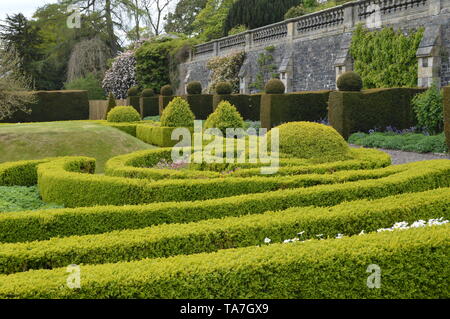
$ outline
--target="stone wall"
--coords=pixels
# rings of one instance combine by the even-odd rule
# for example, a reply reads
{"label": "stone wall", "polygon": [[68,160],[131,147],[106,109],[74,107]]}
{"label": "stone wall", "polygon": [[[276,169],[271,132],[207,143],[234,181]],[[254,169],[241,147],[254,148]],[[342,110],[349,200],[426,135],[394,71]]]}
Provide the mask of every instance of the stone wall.
{"label": "stone wall", "polygon": [[426,32],[417,54],[419,69],[419,86],[428,86],[433,81],[438,80],[442,86],[450,84],[450,0],[361,0],[348,3],[337,7],[278,23],[199,45],[191,53],[190,60],[180,66],[181,83],[178,94],[184,93],[186,83],[190,81],[201,81],[204,88],[208,87],[210,72],[207,67],[208,60],[216,56],[224,56],[237,51],[246,51],[246,59],[240,73],[241,93],[249,93],[257,91],[249,85],[254,82],[259,69],[257,63],[258,57],[269,46],[274,46],[274,62],[282,79],[286,84],[288,92],[318,90],[335,88],[336,77],[341,73],[352,69],[352,59],[348,52],[352,33],[357,24],[362,23],[372,29],[389,26],[406,31],[425,26]]}

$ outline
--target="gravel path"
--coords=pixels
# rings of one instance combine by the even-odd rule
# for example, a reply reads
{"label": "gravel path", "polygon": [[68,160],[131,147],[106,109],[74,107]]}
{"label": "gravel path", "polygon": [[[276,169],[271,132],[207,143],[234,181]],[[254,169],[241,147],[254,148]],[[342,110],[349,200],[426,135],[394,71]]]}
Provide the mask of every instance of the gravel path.
{"label": "gravel path", "polygon": [[[393,165],[397,165],[411,162],[415,162],[428,160],[439,159],[450,159],[450,154],[423,153],[418,153],[395,150],[379,149],[380,150],[387,153],[391,156]],[[356,145],[350,145],[356,148],[361,148],[360,146]]]}

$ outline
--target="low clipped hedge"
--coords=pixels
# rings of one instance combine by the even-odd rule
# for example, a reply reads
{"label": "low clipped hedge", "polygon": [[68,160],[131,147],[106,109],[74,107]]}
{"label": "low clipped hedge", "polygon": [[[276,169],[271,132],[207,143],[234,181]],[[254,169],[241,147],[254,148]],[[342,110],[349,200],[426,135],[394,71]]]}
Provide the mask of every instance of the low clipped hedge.
{"label": "low clipped hedge", "polygon": [[48,162],[53,159],[43,159],[41,160],[32,160],[13,162],[9,162],[0,164],[0,186],[32,186],[37,184],[37,165]]}
{"label": "low clipped hedge", "polygon": [[444,129],[446,137],[448,148],[450,151],[450,86],[448,86],[443,88],[444,96]]}
{"label": "low clipped hedge", "polygon": [[299,92],[284,94],[263,94],[261,97],[261,106],[260,113],[261,127],[270,129],[286,122],[299,121],[304,121],[317,122],[323,120],[327,117],[328,102],[330,91],[312,91],[310,92]]}
{"label": "low clipped hedge", "polygon": [[189,104],[191,109],[195,116],[195,120],[206,120],[209,115],[214,111],[212,106],[213,102],[213,95],[207,94],[194,94],[192,95],[183,95],[182,98],[186,100]]}
{"label": "low clipped hedge", "polygon": [[[106,164],[105,170],[107,175],[112,176],[135,178],[152,179],[156,180],[163,179],[211,178],[244,177],[259,176],[261,173],[260,167],[254,167],[250,164],[248,168],[243,167],[231,173],[224,175],[219,172],[213,171],[189,169],[183,170],[179,170],[152,168],[161,160],[171,161],[172,148],[163,148],[159,149],[155,149],[139,151],[134,153],[117,156],[109,160]],[[353,159],[318,164],[301,159],[282,158],[280,161],[280,167],[277,173],[271,176],[289,176],[303,174],[322,174],[345,170],[352,170],[382,168],[391,164],[391,158],[386,153],[370,149],[349,149]]]}
{"label": "low clipped hedge", "polygon": [[213,101],[212,103],[214,112],[217,107],[222,101],[227,101],[236,107],[238,111],[245,120],[256,121],[260,121],[260,112],[261,94],[254,94],[250,95],[240,94],[229,94],[221,95],[217,94],[213,96]]}
{"label": "low clipped hedge", "polygon": [[195,223],[164,225],[134,230],[126,230],[95,235],[78,236],[22,243],[0,245],[0,273],[8,274],[33,269],[61,267],[72,263],[79,264],[94,264],[173,256],[216,251],[220,249],[253,246],[263,243],[265,237],[269,237],[274,243],[295,237],[299,230],[304,231],[301,239],[316,239],[316,234],[323,234],[324,238],[332,238],[341,232],[348,236],[360,234],[361,230],[373,232],[380,228],[390,227],[399,220],[411,223],[417,220],[439,217],[450,218],[450,188],[423,193],[402,195],[396,198],[386,198],[376,201],[359,201],[328,208],[293,208],[285,211],[267,212],[263,214],[207,220]]}
{"label": "low clipped hedge", "polygon": [[329,99],[328,118],[332,126],[346,139],[353,133],[358,132],[367,132],[372,129],[384,129],[389,126],[399,129],[406,129],[416,125],[417,121],[413,109],[411,102],[415,95],[424,91],[424,89],[416,88],[388,88],[386,89],[374,89],[364,90],[360,92],[344,92],[340,91],[331,93]]}
{"label": "low clipped hedge", "polygon": [[121,123],[105,122],[107,123],[102,123],[102,125],[109,126],[120,130],[135,137],[136,137],[136,135],[137,123]]}
{"label": "low clipped hedge", "polygon": [[178,128],[172,127],[164,127],[142,124],[141,125],[137,125],[136,130],[136,137],[141,140],[149,144],[150,144],[162,147],[172,147],[179,143],[179,140],[172,140],[172,135],[173,131]]}
{"label": "low clipped hedge", "polygon": [[446,187],[450,185],[450,161],[446,160],[413,163],[376,170],[339,172],[329,175],[320,175],[292,176],[279,178],[273,177],[260,177],[216,179],[202,179],[157,181],[93,175],[80,173],[95,164],[93,159],[81,157],[69,159],[65,158],[39,165],[38,170],[38,185],[43,200],[71,207],[102,205],[120,205],[175,201],[188,201],[203,200],[255,193],[261,193],[266,199],[272,195],[279,195],[279,191],[285,196],[295,196],[302,204],[297,206],[310,205],[334,205],[344,200],[353,200],[361,198],[375,198],[407,192],[420,191],[441,187]]}
{"label": "low clipped hedge", "polygon": [[144,96],[140,98],[140,108],[141,114],[143,118],[151,116],[156,116],[160,115],[159,110],[159,96],[144,97]]}
{"label": "low clipped hedge", "polygon": [[[224,250],[214,253],[206,253],[188,256],[178,256],[165,259],[150,259],[112,264],[82,266],[82,289],[71,289],[66,286],[67,278],[66,267],[49,270],[32,271],[0,276],[0,298],[205,298],[449,298],[447,277],[450,270],[448,238],[450,234],[450,225],[401,231],[377,233],[340,239],[321,240],[292,244],[275,244],[263,247],[252,247]],[[382,270],[382,285],[380,289],[368,289],[366,283],[368,276],[367,269],[370,264],[377,264]]]}
{"label": "low clipped hedge", "polygon": [[15,112],[11,117],[1,120],[0,121],[4,123],[45,122],[57,121],[76,120],[87,120],[89,117],[89,101],[87,91],[80,91],[72,90],[63,91],[38,91],[33,93],[38,101],[26,107],[32,110],[30,114],[20,111]]}

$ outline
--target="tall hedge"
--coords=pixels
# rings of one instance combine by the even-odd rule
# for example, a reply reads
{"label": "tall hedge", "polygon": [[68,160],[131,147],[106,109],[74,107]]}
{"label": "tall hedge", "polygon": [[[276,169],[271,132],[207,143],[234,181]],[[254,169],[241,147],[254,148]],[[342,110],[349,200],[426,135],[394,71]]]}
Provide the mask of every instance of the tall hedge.
{"label": "tall hedge", "polygon": [[156,96],[148,97],[144,97],[143,95],[140,99],[140,104],[141,114],[143,118],[150,116],[155,116],[159,115],[159,96],[154,95]]}
{"label": "tall hedge", "polygon": [[360,92],[347,92],[339,91],[330,93],[329,102],[328,117],[331,125],[346,139],[353,133],[358,132],[367,132],[373,129],[384,129],[390,125],[398,129],[405,129],[416,125],[417,121],[413,109],[411,101],[415,95],[424,91],[424,89],[416,88],[392,88],[390,89],[374,89],[364,90]]}
{"label": "tall hedge", "polygon": [[195,120],[206,120],[211,113],[213,113],[213,95],[207,94],[196,94],[192,95],[185,95],[181,97],[186,100],[189,104],[191,109],[195,116]]}
{"label": "tall hedge", "polygon": [[4,119],[0,121],[5,123],[30,122],[45,122],[71,120],[85,120],[89,119],[89,101],[87,91],[80,91],[76,90],[70,91],[61,90],[63,91],[42,91],[32,92],[37,96],[37,101],[28,107],[31,111],[30,115],[19,110],[9,118]]}
{"label": "tall hedge", "polygon": [[221,101],[227,101],[234,105],[238,111],[245,120],[256,121],[260,121],[260,110],[261,94],[248,95],[242,94],[228,94],[224,95],[220,94],[216,94],[213,98],[213,110],[215,110]]}
{"label": "tall hedge", "polygon": [[261,97],[261,108],[260,112],[261,116],[261,126],[268,129],[287,122],[298,121],[306,121],[317,122],[327,118],[327,104],[330,92],[331,91],[313,91],[311,92],[300,92],[285,94],[263,94]]}
{"label": "tall hedge", "polygon": [[443,92],[444,90],[444,127],[447,143],[449,149],[450,151],[450,86],[446,86],[448,87],[444,87]]}

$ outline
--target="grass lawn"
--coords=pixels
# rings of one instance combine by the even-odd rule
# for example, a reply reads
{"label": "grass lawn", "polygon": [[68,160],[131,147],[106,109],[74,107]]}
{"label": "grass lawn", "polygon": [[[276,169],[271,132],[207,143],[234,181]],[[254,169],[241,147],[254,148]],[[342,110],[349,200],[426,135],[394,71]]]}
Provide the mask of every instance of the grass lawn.
{"label": "grass lawn", "polygon": [[102,173],[106,162],[110,158],[118,155],[125,154],[140,150],[153,148],[155,147],[145,143],[134,137],[114,128],[108,127],[94,123],[79,121],[69,121],[65,122],[33,123],[22,124],[0,125],[0,163],[23,160],[36,159],[59,156],[87,156],[96,158],[97,162],[97,173]]}

